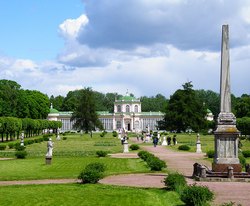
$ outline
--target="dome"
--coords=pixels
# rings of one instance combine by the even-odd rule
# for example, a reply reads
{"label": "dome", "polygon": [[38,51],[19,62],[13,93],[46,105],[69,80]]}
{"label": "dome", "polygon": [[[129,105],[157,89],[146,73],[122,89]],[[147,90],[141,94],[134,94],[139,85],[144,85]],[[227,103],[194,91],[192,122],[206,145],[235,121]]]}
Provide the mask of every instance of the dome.
{"label": "dome", "polygon": [[55,113],[59,113],[59,111],[53,108],[50,108],[50,113],[49,111],[50,114]]}
{"label": "dome", "polygon": [[136,98],[131,96],[126,96],[128,95],[124,96],[123,96],[119,98],[119,100],[124,101],[136,101]]}

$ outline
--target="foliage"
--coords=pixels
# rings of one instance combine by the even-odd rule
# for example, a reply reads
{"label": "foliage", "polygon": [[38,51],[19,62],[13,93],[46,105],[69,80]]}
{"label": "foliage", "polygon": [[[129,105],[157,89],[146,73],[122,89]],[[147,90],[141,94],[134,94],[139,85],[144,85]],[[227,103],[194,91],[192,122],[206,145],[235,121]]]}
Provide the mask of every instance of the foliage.
{"label": "foliage", "polygon": [[117,137],[118,135],[117,131],[113,131],[112,133],[113,137]]}
{"label": "foliage", "polygon": [[206,109],[203,105],[203,103],[197,96],[195,92],[192,88],[193,86],[191,82],[188,82],[183,85],[183,90],[180,89],[175,92],[170,98],[169,103],[166,110],[165,111],[165,115],[164,120],[166,124],[166,128],[169,130],[177,130],[177,132],[185,131],[190,128],[195,131],[197,132],[202,129],[206,127],[205,122]]}
{"label": "foliage", "polygon": [[67,140],[67,137],[63,136],[63,140]]}
{"label": "foliage", "polygon": [[180,150],[189,151],[191,148],[187,145],[181,145],[177,148]]}
{"label": "foliage", "polygon": [[28,153],[24,150],[20,150],[22,151],[16,151],[15,154],[16,158],[21,159],[22,159],[26,158],[27,154]]}
{"label": "foliage", "polygon": [[155,111],[165,111],[166,107],[168,103],[168,100],[161,94],[157,94],[154,98],[154,96],[151,97],[143,96],[140,98],[142,109],[142,111],[146,112]]}
{"label": "foliage", "polygon": [[95,162],[87,165],[83,171],[82,171],[78,177],[78,179],[80,179],[82,183],[90,183],[94,184],[98,182],[100,179],[104,177],[103,173],[105,170],[105,165],[103,163]]}
{"label": "foliage", "polygon": [[132,150],[136,150],[140,149],[139,145],[135,144],[131,144],[129,148]]}
{"label": "foliage", "polygon": [[212,201],[214,197],[214,194],[210,191],[208,187],[204,186],[190,185],[192,186],[189,186],[185,187],[183,191],[180,196],[182,201],[187,205],[190,206],[203,206],[207,204],[207,202]]}
{"label": "foliage", "polygon": [[100,151],[96,151],[97,156],[100,157],[106,157],[108,153],[107,151],[99,150]]}
{"label": "foliage", "polygon": [[241,152],[240,154],[239,152],[238,156],[240,163],[242,166],[244,168],[246,164],[246,159]]}
{"label": "foliage", "polygon": [[75,121],[73,127],[77,129],[83,130],[87,133],[94,130],[95,128],[96,127],[100,129],[104,128],[103,127],[100,121],[96,112],[96,108],[95,104],[94,95],[93,91],[89,88],[84,88],[86,89],[79,90],[79,95],[77,101],[76,107],[72,114],[71,121]]}
{"label": "foliage", "polygon": [[153,154],[146,151],[140,151],[138,154],[139,157],[145,161],[152,171],[159,171],[163,170],[161,169],[166,167],[166,163],[158,158],[159,157],[154,156]]}
{"label": "foliage", "polygon": [[215,152],[214,150],[210,150],[206,152],[207,157],[210,158],[214,158]]}
{"label": "foliage", "polygon": [[15,144],[13,143],[9,143],[8,145],[9,149],[11,149],[15,147]]}
{"label": "foliage", "polygon": [[250,150],[244,150],[246,151],[242,151],[243,156],[246,158],[250,157]]}
{"label": "foliage", "polygon": [[25,146],[21,146],[18,142],[15,146],[16,151],[24,151],[25,150]]}
{"label": "foliage", "polygon": [[181,194],[182,190],[187,186],[187,183],[185,178],[182,174],[176,173],[170,173],[164,180],[165,186],[170,190],[176,191],[177,193]]}
{"label": "foliage", "polygon": [[237,118],[236,125],[237,123],[237,128],[240,130],[242,135],[249,135],[250,133],[250,117],[245,117],[241,118]]}
{"label": "foliage", "polygon": [[6,149],[6,145],[0,144],[0,150],[5,150]]}
{"label": "foliage", "polygon": [[239,97],[237,100],[237,102],[234,109],[235,109],[235,114],[237,118],[250,117],[250,95],[244,94],[243,94],[240,99]]}

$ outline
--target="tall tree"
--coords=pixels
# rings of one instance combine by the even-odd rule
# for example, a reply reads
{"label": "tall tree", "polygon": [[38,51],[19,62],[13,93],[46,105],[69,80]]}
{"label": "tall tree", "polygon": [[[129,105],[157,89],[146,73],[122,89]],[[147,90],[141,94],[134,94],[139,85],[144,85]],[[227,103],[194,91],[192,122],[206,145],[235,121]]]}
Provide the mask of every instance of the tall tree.
{"label": "tall tree", "polygon": [[215,117],[217,117],[220,111],[220,98],[219,94],[210,90],[205,90],[201,89],[203,90],[195,90],[195,92],[200,101],[204,103],[206,105],[204,105],[207,109],[211,110],[216,120],[217,118]]}
{"label": "tall tree", "polygon": [[142,110],[143,112],[158,111],[165,111],[166,107],[168,103],[168,101],[162,94],[158,94],[154,97],[155,96],[150,97],[144,96],[140,98],[142,106]]}
{"label": "tall tree", "polygon": [[84,88],[86,89],[79,90],[79,97],[77,100],[76,104],[76,108],[73,112],[71,120],[75,122],[73,126],[74,126],[74,128],[83,130],[87,133],[93,130],[97,127],[98,128],[103,129],[102,125],[99,119],[98,120],[98,115],[96,112],[95,94],[94,93],[91,89],[92,88]]}
{"label": "tall tree", "polygon": [[235,114],[237,118],[248,117],[250,117],[250,95],[244,94],[239,98],[237,99],[237,103],[235,105]]}
{"label": "tall tree", "polygon": [[177,130],[177,132],[184,131],[185,131],[190,128],[191,129],[197,132],[205,127],[205,120],[206,110],[203,105],[203,102],[199,100],[195,93],[194,89],[193,91],[193,86],[191,82],[188,82],[183,85],[183,89],[180,89],[175,92],[170,98],[169,103],[166,109],[165,116],[164,118],[167,129],[172,130]]}
{"label": "tall tree", "polygon": [[63,109],[63,105],[64,97],[60,95],[55,97],[52,95],[50,98],[50,103],[54,104],[53,105],[53,108],[57,109],[58,111],[62,111]]}

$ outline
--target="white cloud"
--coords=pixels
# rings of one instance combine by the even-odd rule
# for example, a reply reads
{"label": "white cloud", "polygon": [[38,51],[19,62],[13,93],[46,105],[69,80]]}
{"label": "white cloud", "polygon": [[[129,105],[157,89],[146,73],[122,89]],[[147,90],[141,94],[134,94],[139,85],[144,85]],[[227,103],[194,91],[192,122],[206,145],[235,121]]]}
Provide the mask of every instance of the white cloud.
{"label": "white cloud", "polygon": [[65,20],[62,24],[59,25],[59,32],[64,38],[75,39],[77,36],[80,30],[83,26],[87,25],[89,20],[88,20],[87,16],[83,14],[84,15],[82,15],[76,19],[69,19]]}

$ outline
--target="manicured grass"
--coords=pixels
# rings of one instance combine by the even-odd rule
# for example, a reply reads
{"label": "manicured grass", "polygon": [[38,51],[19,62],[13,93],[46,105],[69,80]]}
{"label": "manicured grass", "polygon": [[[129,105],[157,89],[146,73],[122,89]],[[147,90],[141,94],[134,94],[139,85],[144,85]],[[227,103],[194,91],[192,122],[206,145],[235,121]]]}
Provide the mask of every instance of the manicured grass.
{"label": "manicured grass", "polygon": [[[66,157],[75,156],[94,156],[97,150],[103,150],[109,153],[115,153],[122,152],[123,148],[118,138],[113,137],[111,133],[106,134],[105,137],[100,137],[100,133],[94,133],[92,139],[89,134],[79,135],[81,134],[70,134],[70,133],[65,135],[65,136],[60,135],[61,139],[60,141],[56,140],[55,134],[52,138],[53,143],[54,141],[53,156],[62,156]],[[41,157],[45,155],[47,151],[47,143],[45,140],[44,142],[31,144],[26,146],[26,150],[28,153],[28,157],[35,157],[39,156]],[[0,157],[8,156],[9,157],[14,157],[15,149],[7,149],[0,152]],[[68,138],[62,141],[63,137],[67,137]]]}
{"label": "manicured grass", "polygon": [[95,206],[136,206],[140,205],[147,206],[177,206],[185,205],[180,200],[177,193],[158,189],[146,189],[126,187],[102,185],[100,184],[93,185],[89,184],[85,185],[75,184],[58,184],[54,185],[34,185],[12,186],[6,186],[0,187],[0,194],[5,194],[0,196],[0,200],[1,206],[23,205],[27,206],[44,205],[62,206],[67,205],[76,206],[80,205]]}
{"label": "manicured grass", "polygon": [[18,180],[41,179],[48,179],[71,178],[77,178],[80,173],[86,165],[92,162],[103,162],[106,166],[106,170],[105,175],[119,174],[126,173],[133,173],[150,172],[150,170],[141,159],[124,159],[105,157],[106,158],[90,157],[53,157],[51,165],[45,165],[45,158],[34,158],[22,159],[8,160],[0,161],[0,165],[1,171],[0,180]]}

